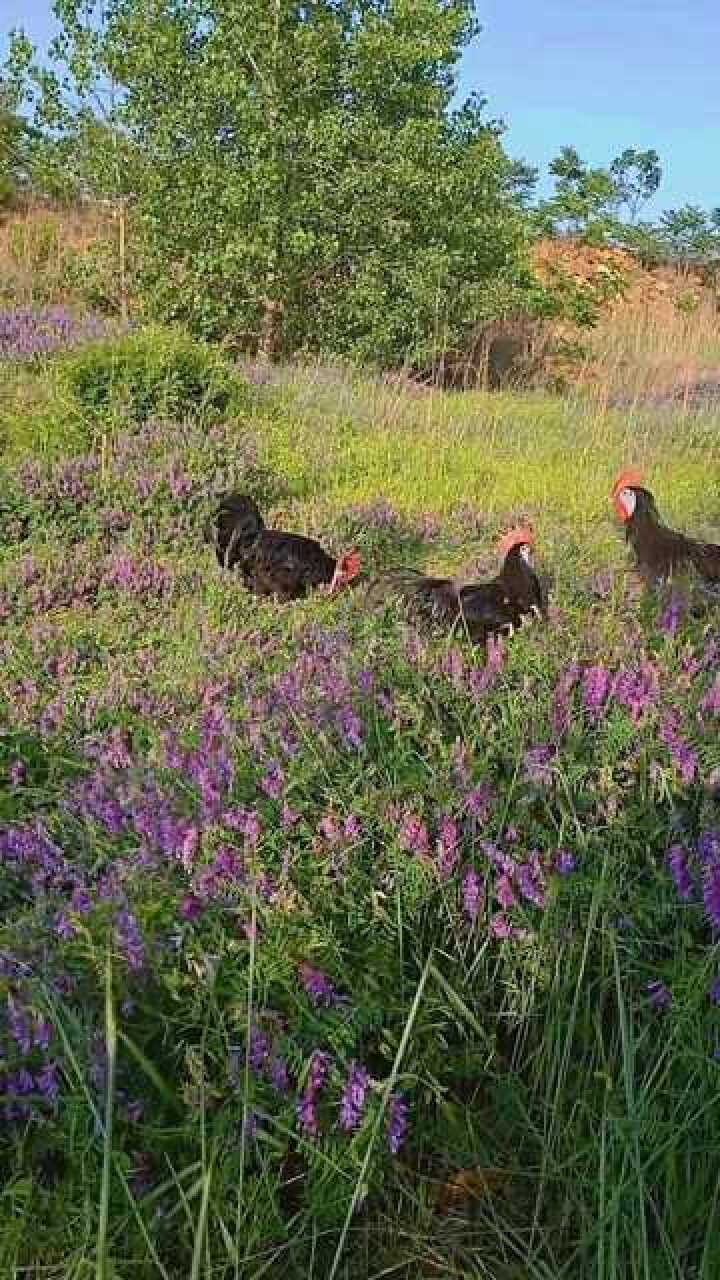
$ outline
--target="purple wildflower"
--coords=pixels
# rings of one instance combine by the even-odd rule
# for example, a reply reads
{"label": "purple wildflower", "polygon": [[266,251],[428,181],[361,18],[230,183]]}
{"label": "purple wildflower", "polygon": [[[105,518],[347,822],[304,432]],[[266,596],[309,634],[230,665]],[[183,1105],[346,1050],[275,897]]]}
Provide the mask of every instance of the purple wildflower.
{"label": "purple wildflower", "polygon": [[497,879],[495,886],[495,896],[500,906],[505,910],[512,908],[516,903],[516,899],[510,879],[507,874],[501,874]]}
{"label": "purple wildflower", "polygon": [[659,622],[660,628],[667,634],[671,636],[675,636],[684,611],[684,603],[681,597],[674,593],[672,593],[669,600],[666,605],[661,614]]}
{"label": "purple wildflower", "polygon": [[473,924],[477,918],[480,910],[482,899],[482,891],[480,878],[474,868],[467,868],[462,880],[462,887],[463,909],[468,920]]}
{"label": "purple wildflower", "polygon": [[688,868],[686,854],[681,845],[672,845],[666,853],[666,862],[674,882],[679,897],[686,901],[691,898],[693,887],[692,880]]}
{"label": "purple wildflower", "polygon": [[389,1100],[387,1122],[387,1141],[390,1152],[394,1155],[398,1153],[405,1140],[407,1125],[407,1105],[400,1094],[392,1094]]}
{"label": "purple wildflower", "polygon": [[572,692],[578,680],[580,668],[576,663],[570,663],[559,677],[552,695],[550,715],[550,721],[553,738],[558,741],[564,737],[569,727],[570,719],[570,701]]}
{"label": "purple wildflower", "polygon": [[329,1067],[330,1059],[328,1054],[316,1049],[312,1056],[307,1081],[301,1098],[297,1104],[296,1110],[301,1129],[310,1137],[317,1137],[319,1132],[316,1108],[316,1098],[325,1083]]}
{"label": "purple wildflower", "polygon": [[8,1004],[7,1025],[11,1036],[23,1055],[29,1054],[32,1046],[32,1039],[30,1023],[27,1017],[9,997]]}
{"label": "purple wildflower", "polygon": [[14,760],[9,764],[7,772],[8,780],[11,786],[17,787],[21,786],[25,779],[26,775],[26,766],[21,760]]}
{"label": "purple wildflower", "polygon": [[268,768],[260,781],[260,788],[268,797],[275,800],[279,799],[282,793],[285,779],[282,770],[277,762],[273,762]]}
{"label": "purple wildflower", "polygon": [[669,712],[664,718],[659,731],[660,740],[668,747],[675,768],[684,784],[688,785],[693,779],[697,769],[698,760],[696,752],[679,736],[677,712]]}
{"label": "purple wildflower", "polygon": [[708,996],[713,1004],[720,1006],[720,976],[718,976],[712,982],[708,991]]}
{"label": "purple wildflower", "polygon": [[408,852],[421,856],[426,855],[429,851],[429,838],[427,828],[419,816],[415,814],[407,814],[402,823],[398,836],[400,846]]}
{"label": "purple wildflower", "polygon": [[704,695],[700,703],[700,712],[714,716],[720,716],[720,675],[718,675]]}
{"label": "purple wildflower", "polygon": [[527,750],[524,757],[525,775],[528,781],[532,784],[539,787],[549,787],[552,782],[552,772],[551,763],[556,753],[556,748],[548,743]]}
{"label": "purple wildflower", "polygon": [[303,985],[307,993],[316,1007],[322,1006],[331,1007],[339,1003],[339,995],[330,980],[319,970],[303,962],[299,968],[299,974]]}
{"label": "purple wildflower", "polygon": [[369,1074],[366,1069],[353,1061],[350,1065],[349,1073],[343,1091],[340,1107],[340,1116],[339,1123],[341,1128],[347,1131],[355,1130],[360,1123],[370,1079]]}
{"label": "purple wildflower", "polygon": [[37,1090],[49,1103],[54,1104],[59,1096],[58,1068],[56,1062],[49,1062],[43,1066],[40,1072],[36,1075],[35,1084]]}
{"label": "purple wildflower", "polygon": [[270,1061],[267,1070],[269,1080],[273,1087],[278,1093],[283,1094],[287,1093],[289,1086],[288,1073],[286,1064],[283,1058],[279,1056],[273,1056]]}
{"label": "purple wildflower", "polygon": [[33,1041],[35,1046],[45,1052],[49,1047],[52,1036],[52,1025],[45,1019],[38,1016],[35,1020],[33,1031]]}
{"label": "purple wildflower", "polygon": [[440,821],[437,843],[438,862],[437,860],[438,874],[443,881],[449,878],[456,866],[459,858],[458,843],[458,828],[456,823],[444,814]]}
{"label": "purple wildflower", "polygon": [[144,946],[142,936],[135,917],[128,910],[121,910],[115,918],[115,930],[118,949],[124,957],[130,971],[139,971],[144,965]]}
{"label": "purple wildflower", "polygon": [[543,886],[540,880],[539,870],[527,864],[519,864],[517,874],[518,884],[522,897],[541,909],[545,906],[545,895]]}
{"label": "purple wildflower", "polygon": [[493,798],[493,789],[488,783],[481,783],[464,796],[464,807],[467,812],[476,822],[481,823],[486,821]]}
{"label": "purple wildflower", "polygon": [[249,1037],[248,1060],[251,1067],[256,1073],[262,1073],[270,1053],[270,1048],[268,1038],[256,1027],[251,1027]]}
{"label": "purple wildflower", "polygon": [[491,918],[488,926],[493,937],[500,939],[506,939],[512,937],[512,928],[507,919],[502,913],[496,913]]}
{"label": "purple wildflower", "polygon": [[188,894],[182,900],[179,907],[179,914],[183,920],[191,921],[195,919],[202,913],[203,908],[203,904],[194,894]]}
{"label": "purple wildflower", "polygon": [[650,1002],[655,1009],[660,1011],[665,1010],[671,1005],[672,997],[670,990],[662,980],[655,980],[646,984],[645,988]]}
{"label": "purple wildflower", "polygon": [[54,926],[54,930],[58,937],[65,941],[72,939],[76,934],[77,930],[64,914],[60,913],[56,918]]}
{"label": "purple wildflower", "polygon": [[575,856],[569,851],[558,849],[555,854],[554,867],[557,873],[564,876],[571,873],[575,870],[577,865]]}
{"label": "purple wildflower", "polygon": [[703,876],[703,897],[706,915],[711,925],[715,931],[720,932],[720,861],[714,861],[705,868]]}
{"label": "purple wildflower", "polygon": [[610,676],[606,667],[602,665],[595,665],[585,669],[582,681],[583,704],[591,720],[597,722],[600,717],[610,686]]}

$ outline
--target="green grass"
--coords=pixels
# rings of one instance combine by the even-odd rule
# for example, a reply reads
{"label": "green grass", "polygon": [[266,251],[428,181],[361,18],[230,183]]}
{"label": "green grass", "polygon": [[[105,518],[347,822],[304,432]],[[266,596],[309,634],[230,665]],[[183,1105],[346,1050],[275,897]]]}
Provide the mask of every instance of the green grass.
{"label": "green grass", "polygon": [[[702,706],[717,674],[717,615],[684,620],[675,638],[658,629],[659,601],[634,604],[623,595],[627,554],[607,502],[611,480],[622,464],[640,464],[669,523],[720,541],[718,419],[606,414],[587,402],[526,395],[411,393],[343,368],[278,369],[224,424],[188,402],[188,417],[146,429],[117,415],[101,452],[41,457],[32,409],[4,467],[0,551],[0,780],[0,821],[24,832],[40,818],[63,855],[64,874],[40,883],[0,845],[0,956],[0,998],[53,1025],[51,1048],[22,1050],[0,1010],[0,1093],[24,1062],[35,1077],[48,1059],[58,1063],[58,1109],[32,1094],[31,1114],[1,1128],[0,1276],[205,1278],[438,1276],[501,1280],[710,1280],[720,1274],[718,1131],[720,1012],[707,997],[720,957],[703,909],[696,858],[692,900],[679,900],[663,859],[668,846],[720,827],[713,774],[720,766],[716,721]],[[552,625],[515,636],[494,683],[479,693],[483,655],[415,624],[398,606],[370,612],[362,590],[287,606],[255,601],[217,568],[199,533],[215,491],[247,487],[276,522],[320,536],[332,549],[358,544],[368,576],[390,563],[495,572],[494,540],[510,521],[529,515],[537,527],[539,563],[552,578]],[[657,694],[636,721],[613,694],[594,724],[577,687],[546,785],[528,777],[526,751],[548,741],[559,678],[569,663],[633,669],[644,654],[657,673]],[[500,908],[488,841],[528,868],[535,849],[544,858],[545,908],[521,897],[507,912],[516,935],[500,941],[488,925]],[[337,1129],[339,1097],[352,1061],[365,1062],[373,1081],[357,1132]],[[319,1138],[300,1131],[296,1111],[317,1047],[329,1054],[328,1078],[319,1096]],[[257,1023],[286,1064],[291,1089],[282,1095],[256,1067],[247,1028]],[[151,831],[163,804],[201,832],[192,857]],[[661,734],[669,711],[698,760],[695,778],[683,784]],[[315,1009],[297,976],[302,961],[325,972],[347,1003]],[[396,1157],[386,1148],[387,1107],[398,1092],[409,1104],[408,1136]],[[71,800],[84,779],[125,809],[123,830],[102,823],[91,799]],[[202,764],[217,781],[228,758],[235,772],[214,818],[202,809]],[[458,822],[458,865],[441,875],[436,844],[444,815]],[[412,811],[429,829],[427,858],[403,849],[401,822]],[[5,374],[29,406],[45,394],[41,367]],[[463,913],[462,876],[474,868],[486,897],[474,926]],[[193,767],[171,768],[163,756],[167,730],[201,754]],[[223,820],[222,811],[253,808],[260,819],[257,845]],[[485,817],[471,822],[463,797],[482,783],[492,788]],[[130,910],[145,949],[141,968],[129,966],[128,926],[117,919]],[[673,991],[670,1009],[654,1011],[644,988],[658,977]],[[244,873],[199,883],[230,848]],[[559,848],[573,851],[578,869],[560,877],[548,865]],[[73,907],[69,867],[81,873],[92,903]],[[262,791],[271,762],[282,762],[283,798]],[[349,708],[359,721],[359,746],[337,724]],[[191,889],[205,905],[190,921],[178,911]],[[601,599],[591,584],[604,569],[615,574]],[[57,937],[58,915],[72,922],[74,936]],[[15,761],[24,763],[25,781],[9,783]],[[464,1170],[474,1195],[452,1190]],[[283,826],[283,800],[298,817]]]}

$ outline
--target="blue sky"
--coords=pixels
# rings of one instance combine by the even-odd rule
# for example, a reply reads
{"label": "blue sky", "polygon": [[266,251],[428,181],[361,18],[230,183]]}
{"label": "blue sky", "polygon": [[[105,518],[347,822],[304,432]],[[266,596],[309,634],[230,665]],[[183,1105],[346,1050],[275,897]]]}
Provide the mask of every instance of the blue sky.
{"label": "blue sky", "polygon": [[[595,164],[606,163],[626,146],[654,147],[660,155],[665,177],[654,206],[662,208],[689,202],[711,207],[720,203],[720,0],[479,0],[477,8],[484,31],[465,57],[462,69],[462,90],[479,90],[488,97],[490,114],[504,117],[510,126],[505,140],[509,152],[544,168],[564,143],[575,145],[582,156]],[[14,25],[23,25],[37,43],[44,47],[52,30],[51,0],[0,0],[0,39]]]}

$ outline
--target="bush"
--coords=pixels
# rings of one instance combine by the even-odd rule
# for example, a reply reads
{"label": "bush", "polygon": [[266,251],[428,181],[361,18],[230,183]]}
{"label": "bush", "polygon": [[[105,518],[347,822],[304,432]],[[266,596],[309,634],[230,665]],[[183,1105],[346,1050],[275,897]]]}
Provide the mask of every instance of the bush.
{"label": "bush", "polygon": [[168,417],[199,413],[222,414],[247,403],[245,384],[227,360],[209,346],[173,330],[148,328],[96,345],[64,358],[58,367],[61,386],[69,393],[81,412],[93,421],[117,418],[140,422],[154,416]]}

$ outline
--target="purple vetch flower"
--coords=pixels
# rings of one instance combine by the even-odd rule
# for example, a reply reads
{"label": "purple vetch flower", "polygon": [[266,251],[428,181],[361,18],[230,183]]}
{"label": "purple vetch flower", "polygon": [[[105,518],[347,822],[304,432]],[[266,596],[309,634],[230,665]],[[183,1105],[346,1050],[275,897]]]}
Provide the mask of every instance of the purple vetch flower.
{"label": "purple vetch flower", "polygon": [[329,1007],[336,1005],[340,1002],[339,994],[329,979],[319,970],[304,962],[299,967],[299,973],[301,981],[307,993],[316,1007],[322,1006]]}
{"label": "purple vetch flower", "polygon": [[48,1020],[39,1016],[35,1018],[33,1029],[33,1044],[45,1053],[49,1047],[52,1036],[52,1026]]}
{"label": "purple vetch flower", "polygon": [[437,867],[439,876],[443,880],[448,879],[456,867],[460,855],[458,847],[459,837],[457,823],[446,815],[443,815],[440,820],[437,842]]}
{"label": "purple vetch flower", "polygon": [[610,676],[606,667],[600,664],[585,668],[582,679],[582,687],[583,705],[591,720],[595,722],[599,720],[610,686]]}
{"label": "purple vetch flower", "polygon": [[222,820],[225,826],[242,834],[248,847],[255,848],[258,842],[260,834],[260,825],[258,816],[255,810],[233,809],[223,813]]}
{"label": "purple vetch flower", "polygon": [[18,787],[22,785],[26,777],[26,765],[20,760],[13,760],[9,765],[7,771],[8,780],[11,786]]}
{"label": "purple vetch flower", "polygon": [[253,1026],[250,1030],[249,1039],[248,1060],[251,1067],[258,1074],[262,1073],[264,1069],[270,1053],[270,1047],[268,1039],[258,1028]]}
{"label": "purple vetch flower", "polygon": [[548,743],[526,750],[524,757],[525,776],[530,783],[539,787],[550,787],[553,777],[551,764],[556,754],[556,748]]}
{"label": "purple vetch flower", "polygon": [[660,616],[659,623],[660,628],[667,634],[674,637],[677,632],[680,622],[685,610],[685,602],[677,593],[673,592],[670,597]]}
{"label": "purple vetch flower", "polygon": [[708,997],[713,1004],[720,1006],[720,975],[714,979],[709,988],[708,993]]}
{"label": "purple vetch flower", "polygon": [[35,1078],[35,1085],[36,1089],[45,1099],[49,1103],[54,1104],[58,1099],[60,1088],[58,1077],[58,1067],[56,1062],[50,1062],[45,1064]]}
{"label": "purple vetch flower", "polygon": [[202,912],[204,908],[203,903],[192,893],[185,896],[182,900],[179,907],[179,914],[182,919],[189,921],[196,919]]}
{"label": "purple vetch flower", "polygon": [[720,860],[720,831],[711,831],[713,830],[702,833],[697,842],[697,850],[698,856],[703,865],[707,866],[715,860]]}
{"label": "purple vetch flower", "polygon": [[561,740],[568,731],[570,720],[570,702],[572,692],[579,678],[580,669],[577,663],[570,663],[560,675],[556,683],[551,699],[550,720],[552,735],[555,741]]}
{"label": "purple vetch flower", "polygon": [[30,1053],[32,1046],[32,1037],[30,1021],[9,995],[7,1019],[8,1030],[12,1038],[24,1056]]}
{"label": "purple vetch flower", "polygon": [[541,882],[538,869],[526,864],[519,864],[517,870],[517,881],[522,896],[542,910],[545,904],[545,897],[544,888]]}
{"label": "purple vetch flower", "polygon": [[687,865],[687,855],[682,846],[677,844],[670,847],[666,854],[667,865],[674,882],[678,895],[682,900],[687,901],[692,897],[693,883]]}
{"label": "purple vetch flower", "polygon": [[501,874],[496,880],[494,892],[499,905],[505,910],[512,908],[516,903],[516,897],[508,874]]}
{"label": "purple vetch flower", "polygon": [[287,1067],[284,1059],[277,1055],[272,1057],[268,1065],[267,1072],[271,1084],[276,1091],[281,1094],[286,1094],[289,1088],[289,1084]]}
{"label": "purple vetch flower", "polygon": [[575,856],[569,851],[558,849],[555,854],[554,867],[557,873],[563,876],[570,874],[575,871],[577,865]]}
{"label": "purple vetch flower", "polygon": [[465,871],[462,881],[462,888],[463,910],[468,920],[472,923],[476,921],[481,907],[482,899],[482,890],[480,878],[474,868],[469,868]]}
{"label": "purple vetch flower", "polygon": [[118,948],[131,971],[139,971],[144,966],[144,946],[142,936],[137,921],[132,913],[123,908],[115,917],[115,935]]}
{"label": "purple vetch flower", "polygon": [[660,1011],[665,1010],[671,1005],[672,997],[670,990],[662,980],[654,980],[646,984],[645,989],[651,1004],[655,1009]]}
{"label": "purple vetch flower", "polygon": [[496,913],[491,918],[489,924],[489,930],[493,937],[500,939],[509,939],[512,935],[512,928],[507,919],[502,913]]}
{"label": "purple vetch flower", "polygon": [[65,915],[61,913],[56,918],[54,925],[54,931],[58,937],[65,941],[72,939],[76,935],[77,931],[75,927],[68,919]]}
{"label": "purple vetch flower", "polygon": [[389,1100],[387,1118],[387,1141],[390,1152],[394,1155],[398,1153],[405,1140],[407,1127],[407,1116],[408,1110],[407,1105],[400,1094],[392,1094]]}
{"label": "purple vetch flower", "polygon": [[660,740],[668,747],[673,764],[683,783],[687,785],[694,779],[698,763],[697,753],[683,740],[678,731],[679,717],[676,712],[668,712],[664,718],[659,730]]}
{"label": "purple vetch flower", "polygon": [[342,709],[337,718],[337,724],[340,735],[345,745],[355,751],[362,745],[364,738],[364,728],[362,723],[350,705]]}
{"label": "purple vetch flower", "polygon": [[637,667],[625,668],[616,673],[611,686],[611,695],[618,703],[629,711],[632,719],[636,723],[640,720],[645,712],[656,704],[659,694],[659,675],[657,666],[644,657]]}
{"label": "purple vetch flower", "polygon": [[296,1110],[301,1129],[310,1137],[317,1137],[319,1133],[316,1109],[316,1099],[326,1080],[330,1063],[330,1055],[320,1050],[315,1050],[312,1056],[307,1081],[301,1098],[297,1104]]}
{"label": "purple vetch flower", "polygon": [[705,867],[703,875],[703,898],[706,916],[714,930],[720,933],[720,861],[715,861],[710,863]]}
{"label": "purple vetch flower", "polygon": [[472,669],[468,674],[467,682],[471,696],[478,701],[487,691],[495,685],[503,669],[505,660],[505,654],[501,638],[490,635],[487,642],[487,653],[485,666],[481,669]]}
{"label": "purple vetch flower", "polygon": [[701,700],[700,705],[700,712],[714,716],[720,716],[720,675],[717,675]]}
{"label": "purple vetch flower", "polygon": [[410,853],[420,856],[427,855],[429,851],[429,838],[426,825],[418,815],[412,813],[405,816],[401,825],[398,835],[398,840],[401,848]]}
{"label": "purple vetch flower", "polygon": [[351,1131],[357,1128],[360,1122],[365,1103],[370,1077],[366,1069],[356,1062],[352,1061],[341,1099],[339,1126],[346,1131]]}
{"label": "purple vetch flower", "polygon": [[87,890],[80,886],[73,890],[71,897],[71,907],[74,912],[78,914],[87,914],[92,908],[92,903]]}
{"label": "purple vetch flower", "polygon": [[260,788],[268,797],[275,800],[279,799],[282,794],[285,780],[284,773],[277,762],[272,762],[268,767],[260,782]]}
{"label": "purple vetch flower", "polygon": [[463,803],[466,811],[477,823],[484,823],[487,819],[494,793],[489,783],[482,783],[466,793]]}

